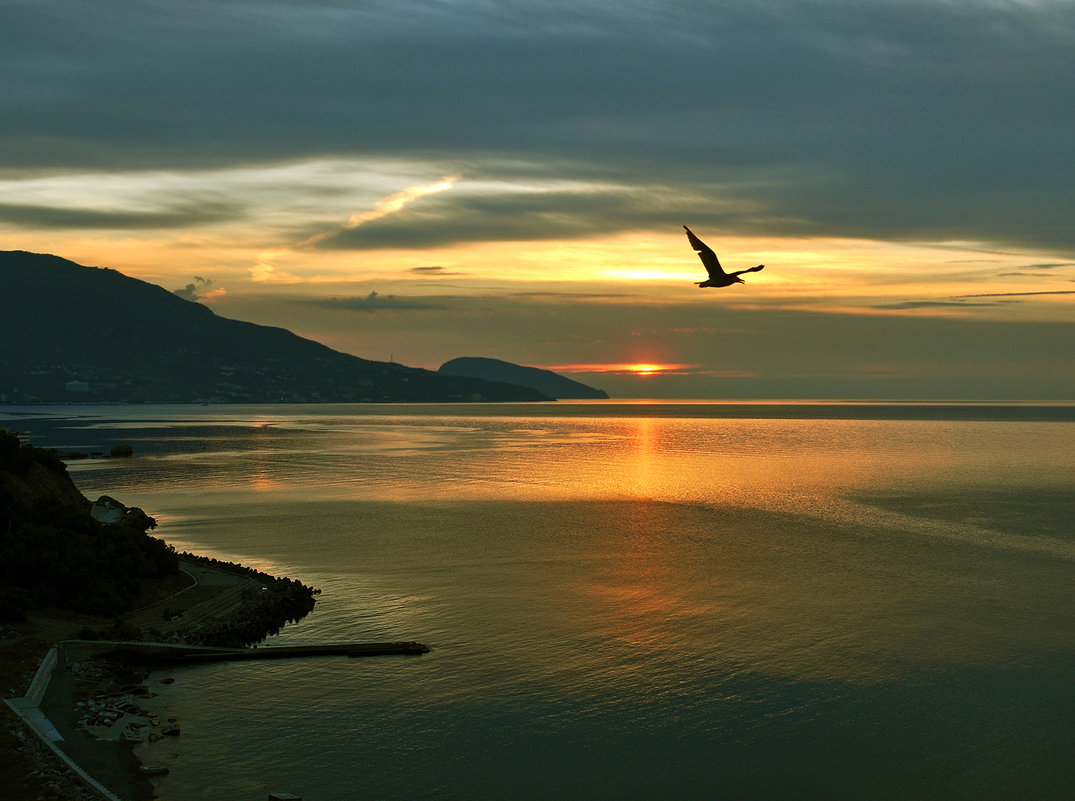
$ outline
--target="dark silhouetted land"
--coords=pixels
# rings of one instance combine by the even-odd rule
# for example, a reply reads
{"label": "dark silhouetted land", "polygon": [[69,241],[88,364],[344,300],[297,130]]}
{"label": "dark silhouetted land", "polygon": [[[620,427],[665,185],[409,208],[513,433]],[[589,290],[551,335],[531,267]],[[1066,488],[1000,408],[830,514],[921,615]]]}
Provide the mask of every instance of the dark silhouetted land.
{"label": "dark silhouetted land", "polygon": [[553,399],[609,399],[605,391],[591,387],[548,370],[515,364],[497,359],[478,357],[462,357],[448,361],[437,370],[438,374],[448,376],[461,376],[506,383],[527,387]]}
{"label": "dark silhouetted land", "polygon": [[[90,513],[94,505],[77,490],[57,452],[21,444],[16,437],[0,428],[0,690],[3,698],[22,697],[48,648],[62,639],[183,642],[237,648],[259,640],[312,610],[316,591],[293,579],[271,576],[250,568],[187,554],[177,555],[168,544],[146,533],[156,522],[140,510],[126,507],[115,522],[101,522]],[[152,798],[150,785],[137,772],[138,763],[125,744],[96,739],[74,729],[70,719],[76,699],[139,683],[143,674],[141,666],[90,657],[58,668],[40,705],[65,736],[60,748],[98,780],[132,798]],[[0,749],[5,765],[0,774],[0,798],[10,801],[37,799],[92,799],[98,797],[0,703]]]}
{"label": "dark silhouetted land", "polygon": [[0,403],[94,402],[212,402],[217,403],[539,401],[551,398],[530,388],[363,359],[334,350],[286,330],[218,317],[207,307],[111,269],[82,266],[56,256],[18,251],[0,251],[0,282],[5,292],[4,310],[0,318]]}

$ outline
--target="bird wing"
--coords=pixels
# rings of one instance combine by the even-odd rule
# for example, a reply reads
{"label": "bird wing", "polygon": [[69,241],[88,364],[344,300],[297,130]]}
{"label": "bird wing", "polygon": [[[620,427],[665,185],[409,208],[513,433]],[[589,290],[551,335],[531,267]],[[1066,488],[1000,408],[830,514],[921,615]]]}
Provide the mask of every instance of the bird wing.
{"label": "bird wing", "polygon": [[763,270],[765,265],[760,265],[736,272],[732,274],[737,276],[745,273],[759,271]]}
{"label": "bird wing", "polygon": [[692,231],[684,225],[684,229],[691,245],[698,253],[699,257],[711,278],[716,278],[726,275],[714,251],[694,235]]}

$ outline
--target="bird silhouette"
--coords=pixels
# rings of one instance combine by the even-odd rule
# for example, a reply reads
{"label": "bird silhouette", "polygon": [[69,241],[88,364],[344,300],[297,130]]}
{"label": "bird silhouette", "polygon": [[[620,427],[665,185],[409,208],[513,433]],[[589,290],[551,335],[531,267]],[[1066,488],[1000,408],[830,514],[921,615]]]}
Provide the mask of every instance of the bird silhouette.
{"label": "bird silhouette", "polygon": [[725,287],[737,283],[745,283],[739,276],[745,273],[759,271],[763,269],[765,265],[761,265],[729,274],[724,271],[714,251],[699,239],[685,224],[683,227],[691,244],[705,267],[709,276],[707,280],[695,283],[701,288],[710,287]]}

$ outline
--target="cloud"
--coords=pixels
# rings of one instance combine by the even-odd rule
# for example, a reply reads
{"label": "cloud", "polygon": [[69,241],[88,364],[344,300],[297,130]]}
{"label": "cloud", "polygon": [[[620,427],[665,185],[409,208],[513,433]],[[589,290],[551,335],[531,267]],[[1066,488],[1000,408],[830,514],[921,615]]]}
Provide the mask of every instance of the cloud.
{"label": "cloud", "polygon": [[1055,262],[1051,263],[1042,263],[1026,265],[1020,268],[1002,273],[998,274],[1003,277],[1022,276],[1030,276],[1039,275],[1038,271],[1050,271],[1058,268],[1075,266],[1075,264],[1068,262]]}
{"label": "cloud", "polygon": [[171,292],[176,295],[186,300],[194,302],[204,299],[211,299],[218,298],[226,294],[226,290],[220,288],[213,290],[208,290],[213,284],[212,279],[207,279],[200,276],[195,276],[193,282],[180,289],[176,289]]}
{"label": "cloud", "polygon": [[467,273],[458,271],[451,271],[442,266],[421,266],[410,268],[407,272],[417,275],[431,277],[459,277],[467,275]]}
{"label": "cloud", "polygon": [[0,223],[25,228],[56,229],[101,229],[128,230],[178,229],[218,223],[234,219],[239,215],[238,206],[225,203],[199,203],[153,210],[135,210],[116,208],[71,207],[27,204],[0,204]]}
{"label": "cloud", "polygon": [[277,266],[276,261],[285,251],[279,250],[272,250],[259,253],[254,265],[249,268],[250,279],[255,283],[266,284],[291,285],[305,282],[305,278],[288,271]]}
{"label": "cloud", "polygon": [[421,206],[407,209],[390,217],[380,217],[362,226],[343,229],[317,239],[316,245],[328,249],[431,248],[464,242],[491,241],[529,241],[609,236],[621,232],[661,226],[678,229],[684,219],[707,221],[724,226],[736,226],[749,216],[755,226],[765,215],[754,203],[733,206],[720,197],[708,197],[687,189],[676,189],[664,185],[634,186],[606,182],[540,180],[511,183],[496,181],[476,182],[447,197],[426,200]]}
{"label": "cloud", "polygon": [[373,209],[352,214],[344,225],[335,230],[331,230],[311,236],[295,246],[300,248],[315,245],[326,239],[339,238],[343,232],[352,231],[366,224],[400,212],[410,203],[424,196],[446,191],[452,188],[459,176],[447,176],[432,184],[408,187],[378,201]]}
{"label": "cloud", "polygon": [[[724,219],[746,233],[926,240],[964,240],[1075,249],[1070,132],[1075,126],[1075,3],[893,0],[770,0],[766,2],[553,2],[539,4],[303,1],[193,3],[186,7],[126,0],[88,5],[75,16],[66,0],[6,3],[0,70],[1,143],[5,176],[278,164],[327,157],[423,161],[514,183],[534,174],[641,189],[660,187],[697,198],[694,220]],[[551,205],[511,203],[523,216],[491,219],[483,235],[517,240],[540,238],[550,228],[565,236],[638,225],[644,206],[635,199],[618,215],[595,202],[574,205],[568,192],[547,197]],[[387,205],[315,243],[332,248],[379,247],[405,239]],[[482,203],[475,197],[422,226],[417,242],[453,242],[451,221],[461,221],[460,240],[482,234]]]}
{"label": "cloud", "polygon": [[869,308],[885,310],[907,310],[941,308],[958,308],[965,309],[978,306],[994,306],[999,304],[991,303],[968,303],[956,300],[946,301],[919,300],[917,301],[908,301],[880,304],[873,304]]}
{"label": "cloud", "polygon": [[988,293],[972,294],[953,296],[953,299],[959,299],[1010,297],[1040,296],[1071,295],[1075,295],[1075,290],[1056,290],[1054,291],[1034,291],[1018,292]]}
{"label": "cloud", "polygon": [[442,306],[423,301],[391,295],[382,295],[375,291],[371,291],[368,295],[361,297],[314,299],[295,301],[296,303],[330,309],[363,312],[370,312],[394,310],[418,310],[441,309]]}

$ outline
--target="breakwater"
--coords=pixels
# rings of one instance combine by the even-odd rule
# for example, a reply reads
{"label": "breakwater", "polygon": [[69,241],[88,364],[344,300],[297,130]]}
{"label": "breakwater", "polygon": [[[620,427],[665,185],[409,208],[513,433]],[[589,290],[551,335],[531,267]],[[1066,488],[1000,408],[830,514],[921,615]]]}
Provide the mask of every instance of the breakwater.
{"label": "breakwater", "polygon": [[217,648],[169,645],[131,644],[130,648],[146,661],[175,664],[209,662],[335,656],[344,656],[352,658],[389,655],[417,655],[428,653],[430,649],[422,643],[411,641],[390,642],[341,643],[262,647],[258,648]]}

